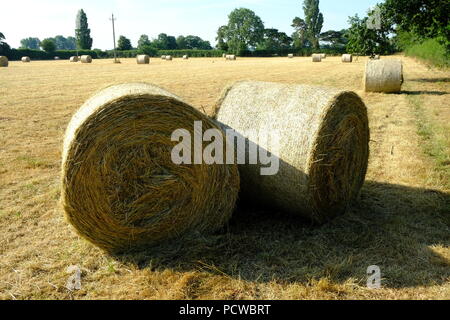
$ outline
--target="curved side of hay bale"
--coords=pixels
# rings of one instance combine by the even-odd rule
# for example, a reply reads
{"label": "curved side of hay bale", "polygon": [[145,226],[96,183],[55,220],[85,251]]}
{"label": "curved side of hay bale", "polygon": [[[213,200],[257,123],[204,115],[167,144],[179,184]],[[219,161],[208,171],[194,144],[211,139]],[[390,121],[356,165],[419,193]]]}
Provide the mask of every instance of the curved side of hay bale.
{"label": "curved side of hay bale", "polygon": [[236,60],[236,55],[227,55],[226,58],[226,60]]}
{"label": "curved side of hay bale", "polygon": [[189,56],[187,55],[183,55],[183,59],[186,60],[190,59],[189,58]]}
{"label": "curved side of hay bale", "polygon": [[0,67],[8,67],[9,63],[8,58],[5,56],[0,56]]}
{"label": "curved side of hay bale", "polygon": [[72,62],[78,62],[79,61],[78,56],[73,56],[71,57],[70,57],[69,61]]}
{"label": "curved side of hay bale", "polygon": [[320,54],[313,54],[312,57],[312,62],[321,62],[322,60],[322,55]]}
{"label": "curved side of hay bale", "polygon": [[89,55],[82,55],[80,61],[83,63],[92,63],[92,57]]}
{"label": "curved side of hay bale", "polygon": [[29,63],[31,61],[30,57],[26,56],[25,56],[21,58],[21,61],[25,63]]}
{"label": "curved side of hay bale", "polygon": [[270,139],[260,136],[259,141],[247,140],[247,146],[256,144],[279,159],[279,172],[274,175],[261,175],[261,168],[268,167],[260,162],[256,165],[239,165],[241,180],[241,200],[265,204],[290,213],[301,215],[317,223],[322,223],[346,211],[350,201],[357,196],[364,182],[368,164],[369,148],[369,132],[367,112],[365,105],[359,96],[352,92],[322,87],[245,81],[237,83],[225,91],[216,106],[216,120],[226,128],[231,128],[249,139],[247,132],[278,133],[279,144],[269,143]]}
{"label": "curved side of hay bale", "polygon": [[165,55],[165,60],[168,61],[172,61],[173,57],[169,55],[167,55],[166,57]]}
{"label": "curved side of hay bale", "polygon": [[294,54],[288,54],[288,58],[294,58]]}
{"label": "curved side of hay bale", "polygon": [[343,54],[342,57],[342,62],[346,63],[350,63],[353,61],[353,57],[352,54]]}
{"label": "curved side of hay bale", "polygon": [[403,81],[403,68],[401,60],[389,59],[387,60],[368,60],[366,66],[365,72],[363,80],[364,87],[366,92],[387,92],[385,93],[400,92]]}
{"label": "curved side of hay bale", "polygon": [[[222,226],[232,214],[239,187],[239,176],[236,165],[174,164],[171,157],[172,148],[180,142],[171,141],[171,136],[176,129],[184,129],[194,137],[194,121],[201,121],[203,129],[218,128],[215,122],[167,91],[145,83],[132,83],[108,87],[87,100],[72,118],[66,132],[63,149],[62,172],[62,203],[67,219],[85,239],[110,252],[120,252],[128,249],[149,245],[193,231],[212,231]],[[184,145],[191,146],[191,142],[183,141]]]}
{"label": "curved side of hay bale", "polygon": [[149,64],[150,62],[150,57],[147,55],[137,55],[136,60],[137,60],[137,64]]}

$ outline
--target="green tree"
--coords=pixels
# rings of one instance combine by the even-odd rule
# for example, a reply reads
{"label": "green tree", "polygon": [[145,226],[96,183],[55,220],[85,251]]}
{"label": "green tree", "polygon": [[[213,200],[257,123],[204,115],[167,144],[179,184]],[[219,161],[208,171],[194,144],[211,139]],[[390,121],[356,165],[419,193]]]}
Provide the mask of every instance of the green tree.
{"label": "green tree", "polygon": [[257,16],[252,10],[244,8],[240,8],[232,11],[228,16],[229,20],[226,30],[225,38],[229,47],[229,51],[235,54],[239,55],[250,47],[254,47],[259,43],[263,41],[264,35],[264,25],[260,17]]}
{"label": "green tree", "polygon": [[33,49],[38,50],[40,47],[40,43],[41,41],[37,38],[33,37],[29,37],[29,38],[22,39],[20,42],[21,44],[20,48],[27,49]]}
{"label": "green tree", "polygon": [[118,50],[131,50],[133,49],[131,43],[130,39],[129,39],[124,36],[120,36],[118,40],[117,49]]}
{"label": "green tree", "polygon": [[162,33],[158,35],[158,38],[153,41],[153,46],[160,50],[168,50],[169,44],[168,38],[167,34],[163,33]]}
{"label": "green tree", "polygon": [[291,47],[292,39],[287,34],[283,32],[279,32],[278,29],[268,28],[270,29],[265,29],[264,34],[264,40],[260,44],[258,48],[266,50],[270,50],[275,51],[284,49],[288,49]]}
{"label": "green tree", "polygon": [[56,46],[55,42],[52,38],[48,38],[43,40],[42,39],[41,45],[42,49],[46,52],[48,53],[52,53],[56,50]]}
{"label": "green tree", "polygon": [[151,46],[151,42],[148,36],[144,34],[142,35],[141,35],[138,41],[138,45],[137,48],[140,49],[144,48],[145,47]]}
{"label": "green tree", "polygon": [[212,48],[209,42],[210,41],[206,41],[199,37],[197,36],[189,35],[185,37],[186,49],[190,49],[207,50],[211,50]]}
{"label": "green tree", "polygon": [[187,49],[186,38],[184,36],[180,35],[176,40],[177,48],[181,50],[183,49]]}
{"label": "green tree", "polygon": [[345,47],[348,41],[347,37],[346,39],[346,34],[349,32],[346,29],[339,31],[330,30],[320,34],[320,39],[321,41],[329,43],[332,47],[336,48],[340,48]]}
{"label": "green tree", "polygon": [[88,26],[88,22],[87,17],[85,12],[84,12],[82,8],[78,13],[76,19],[76,28],[75,33],[76,31],[77,47],[80,49],[86,50],[90,50],[92,48],[92,44],[93,40],[90,36],[90,30]]}
{"label": "green tree", "polygon": [[226,39],[227,31],[227,26],[222,26],[218,29],[217,34],[216,40],[217,42],[217,46],[216,44],[217,49],[225,51],[228,51],[228,45],[225,39]]}
{"label": "green tree", "polygon": [[10,47],[5,41],[4,42],[5,38],[4,34],[0,32],[0,55],[9,56],[10,51]]}
{"label": "green tree", "polygon": [[324,19],[322,14],[319,9],[319,0],[304,0],[303,10],[304,10],[306,29],[306,34],[312,45],[314,49],[320,49],[319,40],[320,35],[323,25]]}
{"label": "green tree", "polygon": [[295,31],[292,37],[294,42],[294,47],[297,48],[309,47],[310,45],[307,34],[307,27],[306,22],[302,19],[298,17],[295,17],[292,22],[292,26],[295,30]]}

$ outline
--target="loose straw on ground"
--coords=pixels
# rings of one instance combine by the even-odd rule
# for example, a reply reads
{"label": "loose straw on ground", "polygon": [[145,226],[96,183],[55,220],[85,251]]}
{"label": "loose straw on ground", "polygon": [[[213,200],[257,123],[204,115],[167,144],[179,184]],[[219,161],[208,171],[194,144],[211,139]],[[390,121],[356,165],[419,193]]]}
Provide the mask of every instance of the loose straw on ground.
{"label": "loose straw on ground", "polygon": [[[117,252],[150,245],[191,232],[212,232],[223,226],[232,214],[239,187],[239,177],[236,165],[176,164],[172,161],[171,152],[178,141],[171,141],[171,134],[178,129],[184,129],[194,137],[194,121],[201,121],[203,129],[219,128],[213,121],[172,94],[160,88],[145,83],[132,83],[113,86],[102,90],[86,101],[73,117],[67,129],[64,142],[62,168],[62,203],[68,220],[82,236],[106,251]],[[203,148],[210,143],[204,142]],[[183,141],[189,147],[190,142]]]}
{"label": "loose straw on ground", "polygon": [[[227,88],[216,105],[216,120],[225,127],[233,129],[248,139],[248,132],[273,133],[268,139],[263,137],[257,141],[247,140],[247,146],[257,144],[261,148],[279,159],[279,171],[274,175],[261,176],[261,168],[268,167],[259,160],[257,165],[239,165],[241,180],[241,200],[261,204],[308,218],[319,224],[345,212],[351,201],[357,197],[364,181],[368,164],[369,148],[369,132],[367,110],[361,98],[353,92],[330,88],[302,85],[289,85],[274,83],[244,81]],[[270,143],[274,133],[278,134],[279,145],[274,142]]]}

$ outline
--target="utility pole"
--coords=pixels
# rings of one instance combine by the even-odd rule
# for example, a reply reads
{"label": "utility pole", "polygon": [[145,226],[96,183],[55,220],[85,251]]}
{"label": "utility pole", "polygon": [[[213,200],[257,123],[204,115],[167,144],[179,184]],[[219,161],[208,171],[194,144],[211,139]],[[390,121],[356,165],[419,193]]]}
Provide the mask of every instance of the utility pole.
{"label": "utility pole", "polygon": [[116,19],[115,20],[113,13],[112,16],[110,19],[112,22],[113,35],[114,47],[114,63],[118,63],[116,51],[116,46],[115,31],[115,27],[114,23]]}

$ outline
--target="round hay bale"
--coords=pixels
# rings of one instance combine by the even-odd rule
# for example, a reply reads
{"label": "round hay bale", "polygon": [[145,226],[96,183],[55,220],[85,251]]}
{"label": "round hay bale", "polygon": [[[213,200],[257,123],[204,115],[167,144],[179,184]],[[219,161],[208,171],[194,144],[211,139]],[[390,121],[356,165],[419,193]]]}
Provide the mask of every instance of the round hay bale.
{"label": "round hay bale", "polygon": [[162,60],[165,60],[166,58],[165,54],[164,56],[163,54],[161,57]]}
{"label": "round hay bale", "polygon": [[[248,132],[278,133],[279,143],[269,142],[271,138],[257,141],[247,140],[247,146],[255,143],[279,159],[279,171],[274,175],[261,175],[261,168],[268,167],[260,162],[256,165],[239,165],[241,180],[241,200],[265,204],[290,213],[301,215],[317,223],[321,223],[345,212],[351,200],[357,196],[364,181],[368,164],[369,148],[369,132],[367,110],[361,98],[353,92],[323,87],[300,85],[289,85],[274,83],[243,81],[236,84],[225,90],[217,104],[215,118],[222,125],[233,129],[248,139]],[[249,159],[249,147],[245,157]]]}
{"label": "round hay bale", "polygon": [[165,55],[165,60],[168,61],[172,61],[173,57],[169,55],[167,55],[166,57]]}
{"label": "round hay bale", "polygon": [[375,60],[380,60],[380,55],[374,55],[372,59]]}
{"label": "round hay bale", "polygon": [[60,60],[60,57],[59,56],[55,56],[54,59],[55,60]]}
{"label": "round hay bale", "polygon": [[137,59],[137,64],[149,64],[150,62],[150,57],[147,55],[137,55],[136,61]]}
{"label": "round hay bale", "polygon": [[288,58],[294,58],[294,54],[288,54]]}
{"label": "round hay bale", "polygon": [[312,61],[315,62],[321,62],[322,58],[322,55],[320,54],[313,54],[312,57]]}
{"label": "round hay bale", "polygon": [[82,64],[83,63],[92,63],[92,57],[89,55],[82,55],[80,60]]}
{"label": "round hay bale", "polygon": [[5,56],[0,56],[0,67],[8,67],[9,63],[8,58]]}
{"label": "round hay bale", "polygon": [[21,61],[25,63],[29,63],[31,61],[30,57],[26,56],[25,56],[21,58]]}
{"label": "round hay bale", "polygon": [[189,58],[188,55],[183,55],[183,59],[186,60],[190,59]]}
{"label": "round hay bale", "polygon": [[353,57],[352,54],[343,54],[342,57],[342,62],[346,63],[350,63],[353,61]]}
{"label": "round hay bale", "polygon": [[77,56],[71,56],[69,60],[71,62],[78,62],[79,60]]}
{"label": "round hay bale", "polygon": [[226,58],[227,54],[225,53],[223,53],[222,57],[225,58]]}
{"label": "round hay bale", "polygon": [[391,59],[386,60],[368,60],[366,66],[365,72],[363,80],[364,87],[366,92],[386,92],[384,93],[400,92],[402,87],[403,79],[403,68],[401,60]]}
{"label": "round hay bale", "polygon": [[236,60],[236,55],[227,55],[226,58],[228,60]]}
{"label": "round hay bale", "polygon": [[[62,203],[67,219],[83,237],[108,252],[122,252],[128,249],[151,245],[161,241],[191,232],[213,231],[223,226],[232,214],[239,188],[238,166],[232,165],[183,164],[175,165],[171,158],[172,149],[178,142],[171,141],[171,134],[178,129],[184,129],[194,136],[194,121],[201,121],[203,129],[219,128],[214,121],[163,89],[144,83],[131,83],[108,87],[88,99],[72,118],[66,132],[63,149],[62,172]],[[203,148],[210,142],[204,142]]]}
{"label": "round hay bale", "polygon": [[319,54],[321,55],[321,59],[326,59],[327,55],[324,53]]}

